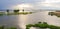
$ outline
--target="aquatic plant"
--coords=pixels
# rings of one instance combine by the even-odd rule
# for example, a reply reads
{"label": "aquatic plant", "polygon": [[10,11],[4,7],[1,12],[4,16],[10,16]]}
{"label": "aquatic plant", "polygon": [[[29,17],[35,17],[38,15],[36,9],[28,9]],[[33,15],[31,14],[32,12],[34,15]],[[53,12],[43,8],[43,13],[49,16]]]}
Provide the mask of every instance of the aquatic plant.
{"label": "aquatic plant", "polygon": [[45,28],[56,29],[60,29],[60,27],[52,25],[50,25],[45,22],[41,23],[42,22],[37,22],[39,23],[32,25],[34,24],[30,24],[26,25],[26,29],[31,29],[29,28],[34,27]]}

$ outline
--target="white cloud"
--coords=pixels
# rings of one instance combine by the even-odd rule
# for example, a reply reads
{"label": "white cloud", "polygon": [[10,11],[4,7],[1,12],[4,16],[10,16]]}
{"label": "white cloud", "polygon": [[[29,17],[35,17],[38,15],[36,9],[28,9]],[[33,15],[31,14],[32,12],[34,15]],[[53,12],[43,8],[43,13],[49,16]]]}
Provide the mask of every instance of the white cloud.
{"label": "white cloud", "polygon": [[13,9],[18,9],[22,10],[23,9],[27,10],[28,9],[32,9],[33,7],[33,5],[25,3],[26,4],[18,4],[14,6],[13,5]]}
{"label": "white cloud", "polygon": [[55,3],[60,2],[60,0],[45,0],[45,3]]}
{"label": "white cloud", "polygon": [[[60,9],[60,0],[45,0],[41,2],[36,2],[34,5],[35,8],[38,9]],[[38,1],[39,0],[37,0],[37,1]]]}

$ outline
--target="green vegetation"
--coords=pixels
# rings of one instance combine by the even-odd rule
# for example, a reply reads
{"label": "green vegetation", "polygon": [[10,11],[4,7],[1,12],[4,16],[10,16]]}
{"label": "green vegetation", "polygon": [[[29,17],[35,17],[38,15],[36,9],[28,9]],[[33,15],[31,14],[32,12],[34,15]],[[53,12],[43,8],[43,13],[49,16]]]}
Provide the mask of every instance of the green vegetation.
{"label": "green vegetation", "polygon": [[15,15],[18,14],[24,14],[24,15],[28,14],[32,14],[32,12],[24,12],[24,9],[22,10],[23,12],[19,12],[19,10],[14,10],[14,13],[11,13]]}
{"label": "green vegetation", "polygon": [[41,23],[42,22],[37,22],[39,23],[32,25],[34,24],[30,24],[26,25],[26,29],[31,29],[29,28],[34,27],[45,28],[56,29],[60,29],[60,27],[52,25],[50,25],[45,22]]}
{"label": "green vegetation", "polygon": [[50,12],[47,14],[52,16],[56,14],[53,12]]}
{"label": "green vegetation", "polygon": [[8,29],[18,29],[15,27],[11,27]]}
{"label": "green vegetation", "polygon": [[54,15],[58,17],[60,17],[60,12],[50,12],[47,14],[53,16]]}
{"label": "green vegetation", "polygon": [[2,12],[0,12],[0,16],[3,16],[5,14]]}
{"label": "green vegetation", "polygon": [[[10,28],[7,27],[6,29],[18,29],[15,27],[8,27]],[[0,26],[0,29],[5,29],[5,27],[6,26]]]}
{"label": "green vegetation", "polygon": [[0,16],[3,16],[3,14],[0,14]]}
{"label": "green vegetation", "polygon": [[22,14],[23,15],[32,14],[32,12],[19,12],[15,13],[10,13],[4,14],[6,13],[0,13],[0,16],[7,15],[18,15]]}
{"label": "green vegetation", "polygon": [[23,14],[24,15],[28,14],[32,14],[32,12],[19,12],[17,13],[9,13],[6,15],[18,15]]}
{"label": "green vegetation", "polygon": [[32,14],[32,12],[24,12],[24,9],[22,10],[23,12],[18,12],[21,10],[17,9],[19,10],[13,10],[13,12],[11,14],[7,8],[6,12],[8,13],[2,12],[0,12],[0,16],[7,15],[18,15],[23,14],[24,15],[28,14]]}

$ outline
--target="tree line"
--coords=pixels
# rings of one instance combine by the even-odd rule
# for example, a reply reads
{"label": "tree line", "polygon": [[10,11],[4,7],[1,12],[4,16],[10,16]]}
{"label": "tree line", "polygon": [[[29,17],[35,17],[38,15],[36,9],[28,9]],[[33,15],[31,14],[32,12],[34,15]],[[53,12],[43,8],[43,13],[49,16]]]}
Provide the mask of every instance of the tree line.
{"label": "tree line", "polygon": [[[20,11],[18,8],[17,10],[14,10],[12,11],[16,13]],[[6,11],[8,14],[10,10],[8,9]],[[24,8],[22,11],[24,12]]]}

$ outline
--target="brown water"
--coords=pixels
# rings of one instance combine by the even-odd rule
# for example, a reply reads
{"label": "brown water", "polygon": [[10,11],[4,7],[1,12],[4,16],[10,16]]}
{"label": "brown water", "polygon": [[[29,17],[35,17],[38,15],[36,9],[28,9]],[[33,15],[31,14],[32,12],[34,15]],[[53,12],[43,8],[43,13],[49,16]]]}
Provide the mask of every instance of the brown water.
{"label": "brown water", "polygon": [[[42,12],[33,13],[33,14],[21,15],[12,15],[6,16],[8,15],[0,16],[0,25],[11,26],[16,26],[22,29],[25,29],[25,25],[28,24],[34,24],[41,21],[42,22],[47,22],[48,24],[57,25],[55,26],[60,26],[60,18],[55,16],[52,16],[48,15],[48,12],[50,11],[40,11]],[[37,29],[35,28],[30,28],[33,29]]]}

